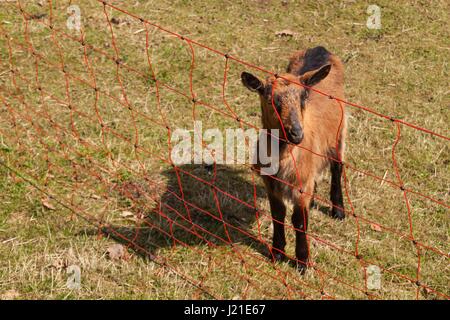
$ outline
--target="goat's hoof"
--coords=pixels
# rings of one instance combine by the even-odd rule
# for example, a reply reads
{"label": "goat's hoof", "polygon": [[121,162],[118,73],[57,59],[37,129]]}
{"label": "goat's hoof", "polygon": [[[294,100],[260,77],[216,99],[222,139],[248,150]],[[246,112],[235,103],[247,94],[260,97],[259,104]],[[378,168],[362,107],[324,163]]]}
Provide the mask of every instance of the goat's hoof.
{"label": "goat's hoof", "polygon": [[281,262],[286,260],[286,257],[284,253],[278,252],[273,252],[272,254],[272,258],[273,262]]}
{"label": "goat's hoof", "polygon": [[343,210],[334,208],[332,211],[331,216],[335,219],[339,220],[343,220],[345,218],[345,214]]}
{"label": "goat's hoof", "polygon": [[304,275],[306,272],[307,268],[307,264],[306,262],[298,261],[296,263],[296,268],[298,272],[302,275]]}

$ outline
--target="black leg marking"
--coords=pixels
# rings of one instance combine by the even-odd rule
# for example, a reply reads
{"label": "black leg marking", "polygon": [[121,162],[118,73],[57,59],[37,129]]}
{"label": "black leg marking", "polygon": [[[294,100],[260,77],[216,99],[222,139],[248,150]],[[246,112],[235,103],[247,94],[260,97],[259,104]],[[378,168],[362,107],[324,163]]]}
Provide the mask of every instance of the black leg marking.
{"label": "black leg marking", "polygon": [[286,207],[281,199],[269,194],[269,200],[271,209],[271,213],[273,221],[273,235],[272,258],[276,261],[280,261],[285,259],[285,247],[286,243],[285,234],[285,225]]}
{"label": "black leg marking", "polygon": [[316,203],[314,199],[314,196],[317,192],[317,183],[315,180],[314,184],[314,188],[312,200],[310,202],[310,207],[309,205],[310,210],[314,208],[316,205]]}
{"label": "black leg marking", "polygon": [[341,180],[342,172],[342,163],[335,161],[331,161],[330,167],[331,173],[331,185],[330,196],[333,206],[331,214],[333,218],[341,220],[345,218],[343,199],[342,190]]}
{"label": "black leg marking", "polygon": [[308,245],[306,237],[306,233],[308,226],[308,210],[305,206],[294,205],[294,211],[292,217],[292,222],[295,229],[296,235],[296,247],[295,249],[296,253],[296,257],[299,262],[297,263],[297,267],[301,273],[305,272],[307,267],[309,256]]}

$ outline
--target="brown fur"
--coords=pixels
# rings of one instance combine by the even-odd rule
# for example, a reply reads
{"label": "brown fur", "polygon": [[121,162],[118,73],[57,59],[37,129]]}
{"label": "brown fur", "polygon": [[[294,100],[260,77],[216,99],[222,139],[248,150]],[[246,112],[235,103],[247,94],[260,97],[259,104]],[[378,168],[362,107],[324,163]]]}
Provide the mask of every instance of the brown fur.
{"label": "brown fur", "polygon": [[[346,120],[344,106],[340,107],[339,103],[335,100],[311,90],[306,90],[294,82],[301,82],[306,84],[321,66],[317,69],[300,73],[305,62],[305,51],[298,51],[291,57],[286,73],[278,77],[270,76],[257,87],[258,79],[251,84],[243,78],[243,82],[250,90],[259,92],[261,101],[263,129],[280,129],[280,137],[284,139],[283,129],[288,132],[298,122],[303,130],[303,138],[298,146],[288,143],[283,144],[280,148],[279,159],[279,169],[276,178],[268,176],[262,176],[268,193],[274,220],[274,242],[273,247],[278,251],[274,255],[277,259],[284,255],[284,226],[277,222],[281,220],[284,225],[285,211],[284,200],[291,200],[294,204],[293,224],[297,229],[296,255],[299,262],[306,266],[309,254],[305,236],[310,205],[314,192],[315,184],[325,167],[329,164],[334,178],[331,192],[332,201],[338,203],[338,207],[343,207],[340,183],[341,168],[339,163],[330,163],[328,156],[343,160],[344,154],[346,130]],[[325,63],[331,65],[328,75],[319,82],[312,84],[312,88],[344,100],[344,69],[341,60],[323,48],[328,55]],[[343,210],[333,209],[333,213],[336,217],[343,218]],[[300,108],[302,95],[308,93],[304,108]],[[278,111],[273,105],[271,100],[278,96]],[[322,64],[319,56],[315,62]],[[326,156],[318,156],[313,153]]]}
{"label": "brown fur", "polygon": [[[314,91],[310,91],[307,105],[299,119],[304,131],[304,138],[299,147],[289,145],[280,151],[280,167],[277,177],[296,186],[300,185],[297,179],[296,166],[301,178],[301,184],[306,194],[314,194],[314,183],[328,163],[328,159],[313,154],[310,150],[317,154],[338,158],[336,151],[336,139],[339,128],[341,124],[339,150],[342,161],[344,156],[346,129],[345,105],[343,105],[344,116],[341,112],[338,102]],[[344,66],[338,57],[331,55],[330,62],[332,66],[330,72],[326,78],[313,87],[336,98],[344,99],[343,85],[344,81]],[[278,117],[273,112],[273,106],[262,99],[263,116],[262,120],[264,128],[279,128],[282,132]],[[291,57],[287,73],[280,76],[295,82],[299,81],[298,77],[293,74],[301,68],[305,51],[299,51]],[[275,183],[274,188],[277,195],[292,200],[296,204],[299,200],[299,192],[289,192],[293,189],[281,183]],[[283,92],[296,85],[279,78],[269,77],[268,82],[272,83],[276,81],[279,86],[278,92]],[[282,107],[281,116],[282,121],[286,121],[286,116],[289,111],[289,106]],[[305,195],[306,204],[309,204],[311,196]],[[289,125],[284,125],[285,129],[289,129]],[[274,180],[268,177],[264,180]],[[283,139],[283,132],[279,134]]]}

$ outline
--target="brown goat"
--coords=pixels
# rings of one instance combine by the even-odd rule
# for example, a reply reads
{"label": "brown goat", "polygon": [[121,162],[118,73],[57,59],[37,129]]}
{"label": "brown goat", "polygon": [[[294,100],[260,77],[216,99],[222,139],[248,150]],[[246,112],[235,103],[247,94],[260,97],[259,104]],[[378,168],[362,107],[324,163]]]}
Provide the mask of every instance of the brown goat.
{"label": "brown goat", "polygon": [[[260,94],[263,129],[278,129],[280,133],[280,142],[279,159],[271,159],[279,162],[278,172],[273,176],[262,176],[268,194],[274,226],[273,237],[272,256],[274,260],[285,260],[285,224],[286,208],[284,200],[291,200],[294,204],[292,222],[296,232],[296,250],[297,266],[303,273],[308,264],[309,250],[306,236],[309,211],[318,178],[325,167],[329,164],[331,172],[331,188],[330,195],[333,206],[330,214],[337,219],[344,219],[343,199],[341,185],[342,163],[344,153],[346,130],[346,120],[344,106],[329,97],[308,89],[312,87],[334,97],[344,99],[343,85],[344,79],[344,69],[341,60],[321,46],[295,53],[291,58],[286,73],[279,76],[269,76],[264,82],[244,71],[241,76],[243,84],[252,91]],[[306,87],[294,83],[303,83]]]}

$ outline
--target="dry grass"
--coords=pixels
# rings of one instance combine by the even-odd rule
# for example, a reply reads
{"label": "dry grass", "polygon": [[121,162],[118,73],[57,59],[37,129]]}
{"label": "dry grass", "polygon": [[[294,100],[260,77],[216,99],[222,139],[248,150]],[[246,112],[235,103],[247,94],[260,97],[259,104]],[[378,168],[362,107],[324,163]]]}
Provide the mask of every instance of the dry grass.
{"label": "dry grass", "polygon": [[[155,90],[146,61],[145,32],[141,23],[115,11],[106,12],[120,22],[112,25],[123,64],[137,70],[140,74],[122,69],[120,73],[133,112],[105,94],[122,99],[114,63],[91,49],[87,52],[101,93],[97,102],[92,88],[74,78],[69,78],[69,98],[66,92],[64,75],[51,65],[61,63],[60,51],[70,74],[92,83],[80,44],[58,36],[56,45],[49,29],[42,26],[49,17],[29,21],[30,39],[37,51],[49,61],[38,59],[38,73],[43,95],[36,90],[34,57],[26,50],[23,20],[15,4],[0,2],[1,29],[12,38],[13,65],[19,75],[15,78],[20,91],[13,86],[8,60],[8,42],[0,36],[0,142],[1,159],[68,204],[80,209],[79,214],[92,216],[134,241],[144,250],[130,250],[131,255],[125,260],[109,260],[105,251],[118,237],[99,237],[98,228],[52,200],[47,201],[54,210],[43,205],[44,196],[18,176],[0,166],[0,298],[141,299],[160,299],[211,298],[208,292],[219,298],[283,298],[304,299],[321,298],[321,290],[332,297],[366,299],[366,295],[353,287],[364,289],[363,265],[351,255],[340,253],[333,245],[353,253],[357,246],[363,258],[383,266],[382,288],[371,293],[382,299],[416,299],[417,286],[392,272],[416,279],[418,257],[414,245],[402,235],[409,235],[408,215],[401,190],[348,169],[348,190],[355,212],[361,219],[349,218],[337,223],[316,208],[310,218],[312,260],[322,272],[310,271],[302,277],[287,263],[272,265],[265,257],[266,246],[236,230],[229,230],[233,248],[222,243],[227,236],[221,223],[201,210],[190,208],[192,218],[203,230],[199,232],[203,240],[189,232],[189,223],[171,209],[187,214],[185,206],[168,190],[179,190],[172,167],[154,157],[168,155],[167,131],[150,120],[161,122],[166,117],[171,128],[191,128],[193,115],[207,127],[236,128],[236,120],[198,105],[194,110],[189,100],[165,89],[161,90],[161,115],[156,107]],[[179,33],[270,70],[281,71],[293,50],[322,44],[345,59],[347,99],[448,136],[449,111],[448,70],[450,36],[447,26],[449,7],[447,1],[377,1],[382,9],[382,30],[373,32],[365,27],[367,2],[343,1],[339,4],[326,1],[220,1],[201,0],[195,2],[181,1],[113,1],[119,6]],[[447,141],[402,126],[396,157],[405,186],[448,203],[450,186],[450,151]],[[390,122],[349,106],[349,131],[347,163],[396,182],[391,153],[397,128]],[[149,27],[151,56],[158,78],[190,96],[189,81],[191,56],[188,44]],[[414,238],[445,253],[449,252],[449,211],[444,207],[409,193]],[[216,185],[244,201],[253,204],[253,178],[257,184],[257,205],[264,214],[260,217],[261,239],[269,241],[271,233],[268,205],[261,183],[246,167],[220,166]],[[193,89],[197,98],[227,111],[222,99],[222,86],[225,58],[195,46],[196,61],[193,76]],[[248,123],[259,125],[259,104],[241,85],[239,75],[246,67],[231,60],[225,96],[229,105]],[[96,0],[80,3],[87,42],[114,56],[111,37],[102,7]],[[443,294],[450,295],[448,257],[421,248],[420,281]],[[218,200],[224,220],[257,236],[259,227],[253,210],[219,193]],[[185,200],[219,217],[213,189],[181,173]],[[80,290],[67,289],[67,265],[80,265],[82,285]],[[67,1],[58,1],[53,8],[55,26],[65,31]],[[32,13],[48,12],[47,4],[40,6],[38,1],[22,1],[25,10]],[[201,166],[187,166],[182,169],[209,180],[212,175]],[[161,231],[170,233],[169,220],[162,217],[155,201],[160,198],[163,204],[162,213],[173,221],[172,230],[178,243]],[[401,234],[376,230],[362,219],[372,220]],[[105,125],[132,141],[125,141],[108,131],[102,135],[99,116]],[[289,28],[296,33],[293,37],[277,37],[275,32]],[[440,298],[428,290],[418,290],[420,299]],[[318,192],[325,199],[329,185],[326,178]],[[64,101],[72,100],[72,111],[48,95]],[[292,254],[293,235],[290,230],[287,251]],[[136,127],[140,149],[133,148]],[[193,286],[190,279],[204,283],[202,289]],[[132,212],[135,216],[124,215],[123,211]],[[148,259],[148,252],[157,257]]]}

